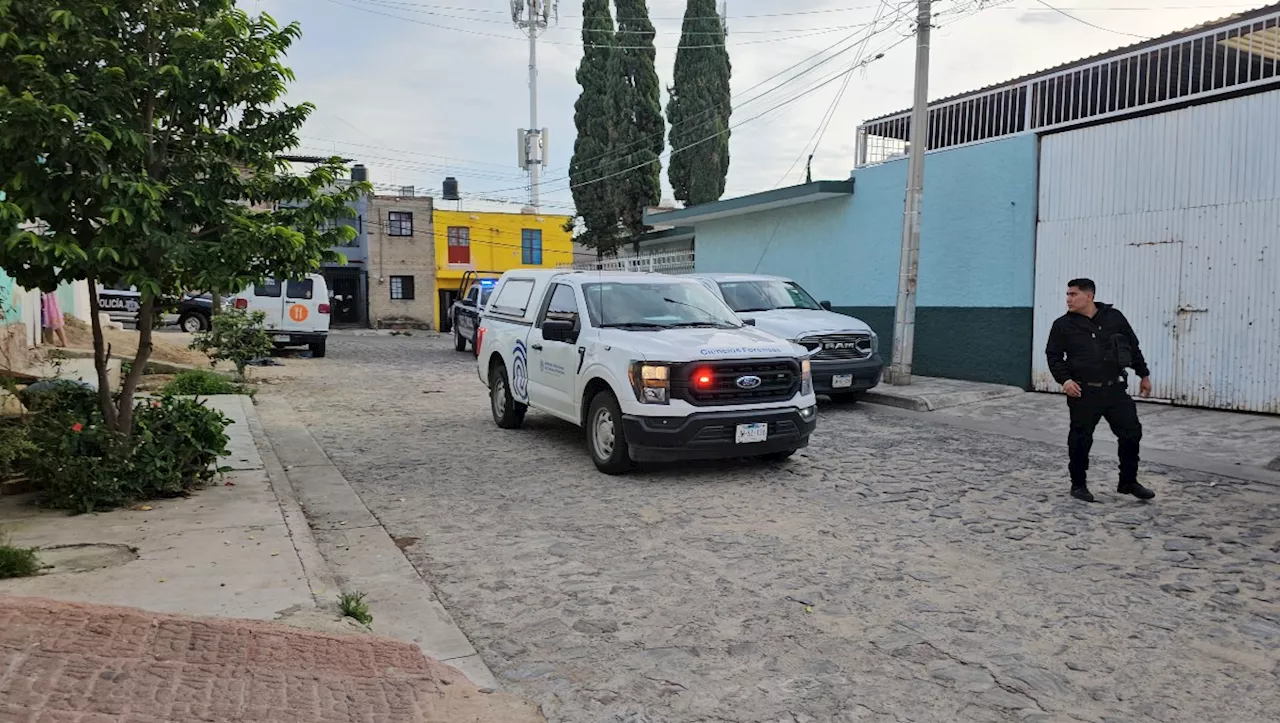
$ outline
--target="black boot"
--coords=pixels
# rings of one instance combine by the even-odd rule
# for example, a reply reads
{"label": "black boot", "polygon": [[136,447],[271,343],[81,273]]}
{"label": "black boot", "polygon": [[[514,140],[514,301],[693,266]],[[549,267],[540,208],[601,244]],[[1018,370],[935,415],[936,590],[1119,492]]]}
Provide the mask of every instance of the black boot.
{"label": "black boot", "polygon": [[1117,492],[1121,494],[1130,494],[1140,500],[1149,500],[1155,498],[1155,493],[1150,489],[1145,487],[1136,481],[1129,481],[1127,482],[1122,482],[1118,485]]}
{"label": "black boot", "polygon": [[1070,494],[1073,498],[1090,503],[1096,502],[1095,498],[1089,490],[1086,484],[1081,483],[1079,484],[1073,484]]}

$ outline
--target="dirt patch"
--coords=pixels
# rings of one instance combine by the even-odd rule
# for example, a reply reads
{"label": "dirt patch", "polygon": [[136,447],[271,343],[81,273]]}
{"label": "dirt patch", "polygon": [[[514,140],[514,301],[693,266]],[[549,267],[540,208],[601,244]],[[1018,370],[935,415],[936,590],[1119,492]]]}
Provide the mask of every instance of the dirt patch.
{"label": "dirt patch", "polygon": [[[166,340],[163,335],[153,335],[151,360],[207,368],[211,367],[211,361],[203,354]],[[103,328],[106,343],[110,345],[112,354],[131,359],[137,353],[139,333],[135,331]],[[66,332],[69,346],[73,348],[93,350],[92,330],[89,324],[69,315],[66,320]]]}
{"label": "dirt patch", "polygon": [[139,558],[136,549],[125,545],[92,543],[93,544],[60,545],[40,549],[40,561],[50,569],[45,572],[51,574],[88,572],[123,565]]}

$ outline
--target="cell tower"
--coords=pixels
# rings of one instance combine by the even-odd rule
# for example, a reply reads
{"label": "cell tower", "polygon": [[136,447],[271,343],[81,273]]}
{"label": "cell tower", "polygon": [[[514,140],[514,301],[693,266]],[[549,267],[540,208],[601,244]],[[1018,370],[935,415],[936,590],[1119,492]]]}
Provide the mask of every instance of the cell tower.
{"label": "cell tower", "polygon": [[537,39],[540,33],[546,30],[552,22],[558,21],[558,0],[511,0],[511,13],[513,22],[517,28],[525,31],[529,38],[529,67],[530,117],[529,128],[518,130],[519,166],[530,173],[530,206],[537,211],[540,204],[540,187],[542,171],[547,157],[548,141],[548,128],[539,128],[537,114]]}

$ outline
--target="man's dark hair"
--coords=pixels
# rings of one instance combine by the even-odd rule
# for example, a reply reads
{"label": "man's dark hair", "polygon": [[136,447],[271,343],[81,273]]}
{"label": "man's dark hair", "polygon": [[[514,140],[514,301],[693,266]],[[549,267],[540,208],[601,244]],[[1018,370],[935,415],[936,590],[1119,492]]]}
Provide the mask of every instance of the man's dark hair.
{"label": "man's dark hair", "polygon": [[1067,285],[1069,288],[1076,288],[1083,292],[1090,293],[1096,293],[1096,285],[1091,279],[1085,278],[1079,278],[1069,281]]}

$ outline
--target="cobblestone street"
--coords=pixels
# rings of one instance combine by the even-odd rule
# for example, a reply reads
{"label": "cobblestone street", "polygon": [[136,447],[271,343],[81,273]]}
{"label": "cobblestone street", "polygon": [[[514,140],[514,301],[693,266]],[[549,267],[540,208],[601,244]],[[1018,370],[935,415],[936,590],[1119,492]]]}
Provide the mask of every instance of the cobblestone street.
{"label": "cobblestone street", "polygon": [[335,335],[324,360],[299,359],[259,373],[276,378],[263,394],[284,394],[415,567],[430,583],[507,691],[540,704],[550,721],[579,723],[937,721],[1275,721],[1280,710],[1280,488],[1147,465],[1142,480],[1160,495],[1150,505],[1116,495],[1114,461],[1096,455],[1092,484],[1102,504],[1089,506],[1066,498],[1065,448],[947,426],[865,405],[823,408],[812,445],[787,464],[725,463],[643,469],[623,478],[597,474],[576,428],[531,411],[522,431],[495,428],[470,354],[454,353],[446,338],[418,332],[410,337]]}

